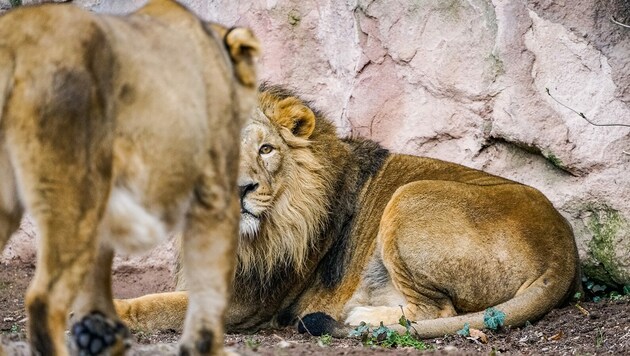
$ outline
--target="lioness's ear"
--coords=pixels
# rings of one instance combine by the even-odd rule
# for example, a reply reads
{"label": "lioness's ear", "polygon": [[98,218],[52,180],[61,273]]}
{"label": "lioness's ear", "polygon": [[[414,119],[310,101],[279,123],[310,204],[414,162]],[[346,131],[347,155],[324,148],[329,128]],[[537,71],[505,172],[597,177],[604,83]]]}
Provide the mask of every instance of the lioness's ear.
{"label": "lioness's ear", "polygon": [[315,116],[312,110],[295,97],[288,97],[278,102],[275,109],[273,120],[280,125],[288,129],[296,136],[302,138],[309,138],[313,132],[315,127]]}
{"label": "lioness's ear", "polygon": [[208,26],[223,39],[226,48],[233,63],[236,77],[242,84],[248,87],[254,87],[256,83],[255,59],[260,55],[260,43],[250,29],[241,27],[237,27],[227,28],[217,23],[208,22],[204,24]]}
{"label": "lioness's ear", "polygon": [[249,87],[254,87],[256,84],[255,59],[260,55],[260,43],[249,28],[236,27],[228,30],[224,37],[224,40],[235,67],[235,75],[242,84]]}

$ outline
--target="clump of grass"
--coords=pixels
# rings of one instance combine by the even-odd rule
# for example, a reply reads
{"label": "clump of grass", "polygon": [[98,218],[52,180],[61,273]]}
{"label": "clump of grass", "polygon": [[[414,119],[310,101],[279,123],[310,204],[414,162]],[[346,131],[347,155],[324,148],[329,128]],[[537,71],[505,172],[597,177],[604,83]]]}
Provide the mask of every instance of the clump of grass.
{"label": "clump of grass", "polygon": [[456,333],[461,336],[465,337],[469,337],[470,335],[470,327],[469,323],[465,323],[462,329],[458,330]]}
{"label": "clump of grass", "polygon": [[378,328],[371,330],[369,325],[363,322],[349,334],[351,336],[361,338],[363,345],[369,347],[377,346],[385,348],[407,347],[411,347],[418,350],[427,350],[433,347],[418,339],[411,333],[410,329],[412,328],[411,323],[403,314],[399,320],[399,324],[406,328],[406,332],[402,334],[386,326],[385,327],[381,321]]}
{"label": "clump of grass", "polygon": [[257,351],[261,344],[262,343],[258,340],[253,338],[247,338],[243,341],[245,341],[245,346],[255,352],[256,351]]}
{"label": "clump of grass", "polygon": [[488,329],[495,331],[502,327],[504,324],[506,314],[497,309],[491,307],[486,310],[484,314],[484,326]]}
{"label": "clump of grass", "polygon": [[322,346],[328,346],[331,344],[332,340],[332,336],[328,334],[324,334],[319,337],[318,344],[320,344]]}

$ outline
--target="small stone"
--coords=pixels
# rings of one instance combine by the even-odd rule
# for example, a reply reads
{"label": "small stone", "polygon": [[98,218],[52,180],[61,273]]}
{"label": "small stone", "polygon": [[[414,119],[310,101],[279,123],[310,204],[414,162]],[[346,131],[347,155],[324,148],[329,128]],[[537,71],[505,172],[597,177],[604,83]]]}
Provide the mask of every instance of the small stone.
{"label": "small stone", "polygon": [[446,345],[443,349],[444,351],[449,352],[457,352],[458,350],[458,348],[452,345]]}

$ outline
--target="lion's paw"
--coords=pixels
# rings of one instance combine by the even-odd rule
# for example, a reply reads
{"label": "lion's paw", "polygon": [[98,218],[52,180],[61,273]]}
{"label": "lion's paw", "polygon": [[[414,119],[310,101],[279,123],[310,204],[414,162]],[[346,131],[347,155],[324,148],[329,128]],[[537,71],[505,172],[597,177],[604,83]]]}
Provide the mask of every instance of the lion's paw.
{"label": "lion's paw", "polygon": [[344,324],[349,325],[360,325],[361,321],[371,325],[379,325],[380,321],[386,325],[397,324],[400,316],[400,310],[399,308],[383,306],[371,306],[367,307],[355,307],[349,312]]}
{"label": "lion's paw", "polygon": [[85,356],[99,355],[104,353],[110,349],[126,349],[130,347],[130,334],[125,325],[118,321],[114,321],[107,319],[101,312],[92,312],[84,317],[72,326],[71,333],[80,356],[87,355]]}

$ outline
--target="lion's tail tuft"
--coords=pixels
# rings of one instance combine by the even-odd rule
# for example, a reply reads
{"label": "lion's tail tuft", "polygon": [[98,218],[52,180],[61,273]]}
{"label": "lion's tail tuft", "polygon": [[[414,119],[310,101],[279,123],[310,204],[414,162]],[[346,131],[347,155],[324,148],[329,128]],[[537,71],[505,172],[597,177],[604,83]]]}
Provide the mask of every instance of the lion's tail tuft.
{"label": "lion's tail tuft", "polygon": [[313,336],[319,336],[327,334],[339,338],[348,337],[348,331],[351,330],[327,314],[322,312],[318,312],[314,313],[308,314],[298,320],[298,333],[307,333]]}

